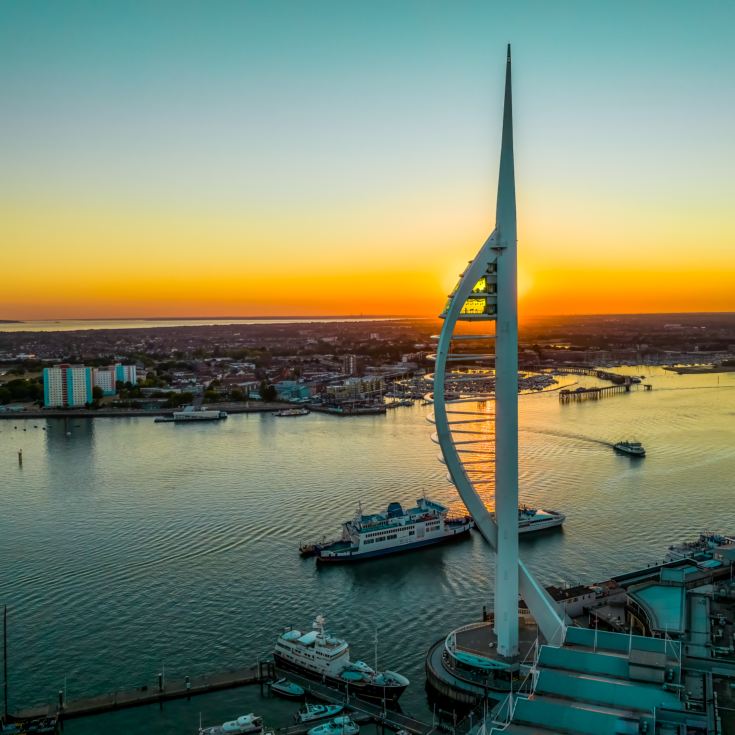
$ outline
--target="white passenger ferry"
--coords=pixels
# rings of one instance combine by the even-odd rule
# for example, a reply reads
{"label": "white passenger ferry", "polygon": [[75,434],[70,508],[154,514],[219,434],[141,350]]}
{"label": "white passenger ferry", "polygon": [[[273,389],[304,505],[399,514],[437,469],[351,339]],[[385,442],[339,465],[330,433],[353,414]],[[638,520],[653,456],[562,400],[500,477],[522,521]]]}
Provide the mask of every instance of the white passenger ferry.
{"label": "white passenger ferry", "polygon": [[404,510],[399,502],[391,502],[385,513],[363,514],[360,507],[353,519],[343,524],[342,537],[336,541],[301,546],[302,555],[314,554],[321,563],[351,562],[393,554],[462,538],[468,535],[473,525],[471,517],[449,518],[447,507],[423,497],[418,499],[415,507]]}
{"label": "white passenger ferry", "polygon": [[531,533],[557,527],[562,525],[565,519],[565,515],[559,511],[533,508],[524,505],[519,508],[518,514],[519,518],[519,534]]}
{"label": "white passenger ferry", "polygon": [[361,698],[390,702],[396,702],[410,682],[401,675],[391,671],[377,672],[362,661],[351,661],[347,642],[324,631],[325,618],[318,616],[312,626],[312,630],[305,633],[289,628],[278,637],[273,655],[277,669],[292,671]]}
{"label": "white passenger ferry", "polygon": [[226,411],[201,408],[197,409],[193,406],[187,406],[181,411],[174,411],[173,416],[174,422],[209,421],[214,421],[227,418],[228,415]]}
{"label": "white passenger ferry", "polygon": [[174,411],[171,416],[159,416],[154,419],[155,423],[167,422],[186,423],[204,421],[218,421],[227,418],[228,415],[226,411],[220,410],[201,408],[196,408],[193,406],[187,406],[179,411]]}

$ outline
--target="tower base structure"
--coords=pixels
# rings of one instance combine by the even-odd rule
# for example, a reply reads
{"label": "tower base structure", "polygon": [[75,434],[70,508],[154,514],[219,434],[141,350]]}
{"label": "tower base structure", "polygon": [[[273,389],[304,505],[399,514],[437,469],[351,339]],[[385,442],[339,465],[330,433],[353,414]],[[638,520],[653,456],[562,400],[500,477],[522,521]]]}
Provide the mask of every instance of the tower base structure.
{"label": "tower base structure", "polygon": [[519,653],[511,658],[502,656],[498,651],[498,638],[494,630],[493,616],[480,622],[468,624],[454,630],[431,646],[426,656],[425,668],[429,693],[445,709],[457,712],[474,709],[486,699],[491,705],[503,700],[511,690],[516,693],[528,677],[539,644],[545,641],[533,619],[526,613],[521,612],[519,623]]}

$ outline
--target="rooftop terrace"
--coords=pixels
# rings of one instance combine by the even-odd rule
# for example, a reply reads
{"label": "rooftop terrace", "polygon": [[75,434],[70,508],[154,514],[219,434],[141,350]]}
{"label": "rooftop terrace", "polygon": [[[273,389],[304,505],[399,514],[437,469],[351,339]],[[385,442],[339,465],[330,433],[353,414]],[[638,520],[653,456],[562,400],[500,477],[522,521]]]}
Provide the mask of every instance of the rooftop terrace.
{"label": "rooftop terrace", "polygon": [[[653,735],[675,735],[682,731],[706,733],[706,721],[703,715],[688,711],[682,699],[681,670],[678,660],[681,652],[679,643],[652,638],[569,627],[563,647],[542,646],[534,671],[533,693],[526,695],[518,695],[511,706],[508,698],[493,712],[494,724],[490,734],[523,735],[547,735],[552,732],[570,735],[637,735],[644,732]],[[509,704],[512,708],[512,718],[508,717]]]}

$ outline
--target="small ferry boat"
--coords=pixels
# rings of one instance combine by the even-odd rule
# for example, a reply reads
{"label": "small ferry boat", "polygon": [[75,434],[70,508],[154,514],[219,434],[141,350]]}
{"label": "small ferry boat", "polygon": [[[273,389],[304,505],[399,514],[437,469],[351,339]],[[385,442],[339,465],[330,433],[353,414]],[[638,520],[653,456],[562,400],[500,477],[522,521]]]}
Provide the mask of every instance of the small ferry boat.
{"label": "small ferry boat", "polygon": [[396,702],[410,682],[403,676],[392,671],[377,672],[362,661],[351,661],[349,643],[325,631],[325,618],[318,616],[312,626],[312,630],[305,633],[289,628],[278,637],[273,654],[276,666],[279,670],[292,671],[360,698],[377,701]]}
{"label": "small ferry boat", "polygon": [[262,732],[263,728],[262,718],[261,719],[252,713],[238,717],[236,720],[228,721],[220,725],[199,728],[199,735],[251,735]]}
{"label": "small ferry boat", "polygon": [[295,699],[302,699],[305,695],[305,689],[299,685],[284,678],[280,678],[270,683],[270,688],[272,692],[286,698]]}
{"label": "small ferry boat", "polygon": [[[532,533],[560,526],[562,525],[565,519],[565,515],[559,511],[532,508],[524,505],[518,509],[519,527],[519,534]],[[490,513],[493,517],[495,513]]]}
{"label": "small ferry boat", "polygon": [[280,417],[291,417],[304,416],[310,414],[310,409],[305,407],[301,407],[299,408],[295,408],[283,409],[276,411],[274,415]]}
{"label": "small ferry boat", "polygon": [[226,411],[200,408],[198,409],[193,406],[186,406],[183,410],[173,412],[172,416],[160,416],[155,418],[153,422],[167,422],[184,423],[200,421],[216,421],[226,419],[228,415]]}
{"label": "small ferry boat", "polygon": [[340,716],[326,723],[319,725],[308,730],[306,735],[358,735],[360,728],[349,716]]}
{"label": "small ferry boat", "polygon": [[306,723],[338,715],[343,709],[343,705],[333,704],[310,704],[306,703],[294,717],[299,723]]}
{"label": "small ferry boat", "polygon": [[614,444],[614,449],[618,452],[637,457],[645,457],[645,450],[640,442],[622,441]]}
{"label": "small ferry boat", "polygon": [[[453,518],[448,517],[448,508],[423,496],[417,500],[415,507],[404,510],[399,502],[391,502],[384,513],[364,514],[360,506],[353,519],[343,524],[341,538],[332,542],[311,544],[311,551],[319,563],[332,563],[351,562],[403,552],[463,538],[468,535],[473,525],[472,519],[468,516]],[[302,543],[302,554],[310,546]]]}
{"label": "small ferry boat", "polygon": [[200,408],[195,410],[194,406],[187,406],[181,411],[174,411],[173,416],[174,422],[207,421],[213,421],[226,419],[228,415],[226,411]]}

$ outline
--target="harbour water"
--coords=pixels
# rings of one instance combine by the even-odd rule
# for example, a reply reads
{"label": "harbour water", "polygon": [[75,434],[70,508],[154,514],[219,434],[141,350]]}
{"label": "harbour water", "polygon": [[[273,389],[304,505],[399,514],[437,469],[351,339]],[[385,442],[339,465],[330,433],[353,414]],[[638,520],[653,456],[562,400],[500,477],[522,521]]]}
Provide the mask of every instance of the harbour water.
{"label": "harbour water", "polygon": [[[10,606],[11,705],[18,706],[53,700],[64,687],[69,698],[147,683],[152,686],[159,671],[178,676],[247,665],[269,653],[282,625],[308,626],[316,613],[324,614],[331,629],[351,641],[354,657],[373,662],[373,638],[379,630],[379,666],[402,672],[413,681],[400,703],[409,713],[430,718],[423,687],[423,660],[427,647],[454,626],[477,619],[493,594],[492,555],[479,536],[459,544],[358,565],[322,568],[298,556],[298,540],[335,532],[361,501],[366,509],[384,507],[391,499],[409,502],[422,493],[461,509],[430,440],[425,408],[417,405],[376,416],[345,418],[315,414],[291,420],[265,414],[232,416],[224,423],[190,425],[156,424],[149,418],[0,421],[0,602]],[[683,375],[644,367],[627,370],[646,377],[655,389],[563,406],[554,391],[521,398],[521,498],[525,503],[562,510],[568,516],[563,530],[521,540],[521,555],[544,583],[593,581],[662,559],[668,544],[707,529],[735,531],[735,374]],[[67,723],[66,733],[195,733],[200,711],[208,723],[256,710],[273,727],[287,723],[296,706],[279,700],[261,700],[256,687]],[[641,440],[648,454],[642,461],[616,454],[610,446],[621,439]]]}

